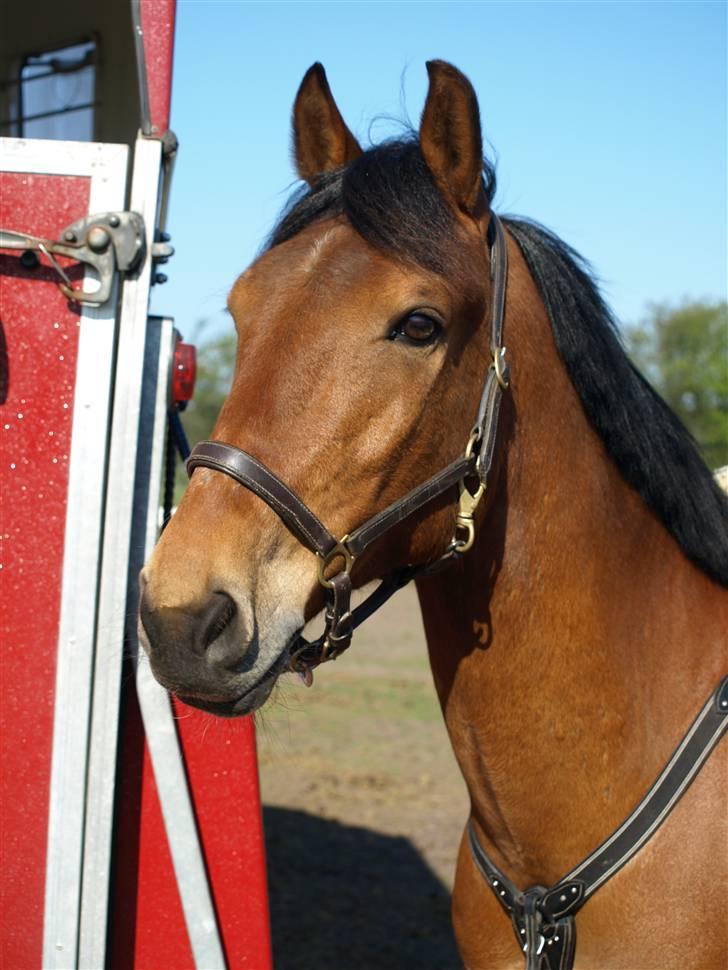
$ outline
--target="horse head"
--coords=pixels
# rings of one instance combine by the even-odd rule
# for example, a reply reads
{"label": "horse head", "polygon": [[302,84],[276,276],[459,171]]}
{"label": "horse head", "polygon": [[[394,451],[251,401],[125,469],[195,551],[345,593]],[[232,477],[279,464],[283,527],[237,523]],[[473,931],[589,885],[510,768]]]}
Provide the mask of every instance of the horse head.
{"label": "horse head", "polygon": [[[319,64],[305,74],[294,104],[293,137],[297,170],[307,185],[288,206],[263,253],[236,281],[227,301],[239,335],[233,386],[215,425],[211,440],[241,449],[274,473],[339,538],[457,459],[468,440],[489,355],[489,280],[487,238],[495,179],[483,162],[478,104],[470,82],[454,67],[436,60],[428,64],[430,84],[418,135],[363,151],[343,121]],[[270,506],[229,476],[210,466],[197,468],[173,518],[141,575],[140,637],[158,681],[190,703],[222,715],[246,714],[265,702],[279,674],[291,666],[291,652],[305,623],[322,610],[325,600],[317,559]],[[400,567],[415,567],[438,560],[451,543],[458,508],[453,487],[434,496],[356,558],[350,577],[357,588]]]}

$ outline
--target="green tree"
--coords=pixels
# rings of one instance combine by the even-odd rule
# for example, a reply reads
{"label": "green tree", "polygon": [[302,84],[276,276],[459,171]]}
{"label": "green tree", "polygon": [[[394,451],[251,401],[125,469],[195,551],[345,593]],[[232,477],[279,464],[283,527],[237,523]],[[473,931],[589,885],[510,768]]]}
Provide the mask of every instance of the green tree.
{"label": "green tree", "polygon": [[226,333],[201,343],[197,350],[197,371],[194,395],[184,414],[184,423],[191,444],[209,437],[219,411],[230,389],[234,367],[237,339],[235,333]]}
{"label": "green tree", "polygon": [[663,304],[654,305],[645,320],[625,331],[627,349],[638,367],[693,434],[708,465],[713,468],[728,464],[728,304],[691,301],[675,307]]}

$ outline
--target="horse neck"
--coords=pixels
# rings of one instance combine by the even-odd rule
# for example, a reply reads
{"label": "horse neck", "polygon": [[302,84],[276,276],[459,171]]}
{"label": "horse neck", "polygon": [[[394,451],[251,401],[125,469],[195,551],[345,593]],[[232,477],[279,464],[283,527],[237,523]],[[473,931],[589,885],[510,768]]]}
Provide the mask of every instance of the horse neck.
{"label": "horse neck", "polygon": [[728,620],[723,596],[722,620],[716,602],[717,587],[689,563],[673,539],[619,474],[587,420],[556,350],[547,316],[518,250],[511,244],[506,332],[514,384],[501,419],[501,461],[474,549],[448,572],[418,583],[434,677],[453,746],[470,792],[473,814],[486,847],[523,884],[554,881],[602,840],[647,789],[720,675],[718,652],[705,647]]}

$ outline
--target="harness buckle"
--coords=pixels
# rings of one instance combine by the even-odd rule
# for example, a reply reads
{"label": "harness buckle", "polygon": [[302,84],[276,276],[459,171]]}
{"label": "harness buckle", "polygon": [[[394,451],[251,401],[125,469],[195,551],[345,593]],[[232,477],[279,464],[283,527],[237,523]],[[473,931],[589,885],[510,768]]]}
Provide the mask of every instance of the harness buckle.
{"label": "harness buckle", "polygon": [[329,565],[338,558],[342,558],[344,562],[344,569],[338,571],[346,574],[350,574],[355,558],[346,544],[349,538],[348,533],[339,540],[339,542],[325,555],[318,554],[318,581],[325,588],[330,590],[333,586],[331,580],[326,577],[325,572]]}

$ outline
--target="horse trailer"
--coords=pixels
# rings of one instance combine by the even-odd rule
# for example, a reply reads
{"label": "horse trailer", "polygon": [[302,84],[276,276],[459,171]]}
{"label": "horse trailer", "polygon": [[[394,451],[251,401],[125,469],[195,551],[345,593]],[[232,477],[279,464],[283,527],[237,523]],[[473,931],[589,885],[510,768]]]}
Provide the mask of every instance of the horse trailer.
{"label": "horse trailer", "polygon": [[108,4],[79,0],[72,4],[46,5],[31,18],[19,4],[6,8],[0,45],[1,76],[0,237],[0,382],[3,689],[0,716],[3,739],[0,963],[9,970],[117,967],[246,967],[263,970],[271,965],[265,862],[253,721],[249,717],[225,732],[207,730],[209,716],[188,708],[182,715],[136,655],[137,572],[157,538],[169,412],[190,393],[193,359],[170,318],[149,314],[150,290],[165,280],[161,267],[174,254],[164,227],[177,141],[169,126],[176,0],[135,0]]}

